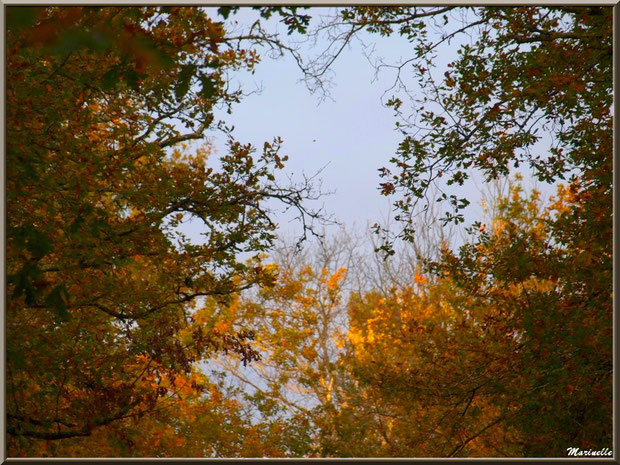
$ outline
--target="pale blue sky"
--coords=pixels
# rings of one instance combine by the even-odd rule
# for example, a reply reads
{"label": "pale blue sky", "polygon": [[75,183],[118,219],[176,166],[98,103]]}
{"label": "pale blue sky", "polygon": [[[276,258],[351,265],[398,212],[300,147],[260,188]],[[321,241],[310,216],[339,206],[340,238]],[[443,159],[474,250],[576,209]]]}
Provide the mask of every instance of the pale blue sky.
{"label": "pale blue sky", "polygon": [[[225,117],[235,126],[235,138],[261,147],[263,142],[279,135],[284,141],[282,153],[290,156],[283,172],[299,179],[302,173],[310,176],[322,169],[323,189],[334,193],[322,199],[326,210],[342,222],[364,226],[369,221],[375,221],[388,211],[389,201],[378,193],[378,168],[385,166],[395,150],[400,138],[395,132],[392,111],[381,105],[382,94],[390,85],[384,78],[372,84],[374,71],[363,55],[361,46],[355,44],[350,50],[346,50],[333,65],[331,100],[320,101],[320,95],[311,95],[301,79],[302,75],[290,55],[276,60],[265,56],[252,76],[240,76],[243,87],[250,91],[260,86],[263,92],[249,96],[233,108],[233,114]],[[394,42],[400,42],[402,55],[408,53],[409,46],[404,41],[384,40],[377,42],[378,48],[395,54]],[[299,226],[287,224],[286,217],[282,217],[281,226],[284,231],[295,230]],[[216,148],[222,150],[223,136],[215,140]],[[316,53],[324,42],[320,42],[317,47],[309,49],[308,53]],[[246,15],[239,15],[241,21]]]}
{"label": "pale blue sky", "polygon": [[[319,94],[312,95],[301,80],[302,76],[292,57],[286,55],[278,59],[269,58],[265,50],[254,74],[242,73],[234,76],[247,93],[260,87],[263,91],[248,96],[234,106],[232,115],[217,115],[236,127],[234,133],[236,140],[251,143],[260,149],[264,143],[279,135],[284,141],[281,153],[289,155],[289,160],[279,177],[284,180],[289,174],[294,179],[301,179],[304,172],[308,177],[322,169],[321,175],[323,190],[334,192],[313,206],[324,204],[326,213],[350,227],[365,228],[370,223],[381,222],[390,215],[390,200],[379,194],[379,168],[387,165],[403,135],[396,132],[393,111],[382,104],[394,80],[394,73],[387,69],[376,75],[375,70],[364,55],[362,45],[356,41],[333,63],[331,77],[333,84],[330,89],[331,99],[321,101]],[[384,57],[385,61],[394,63],[412,57],[412,46],[405,39],[397,36],[361,35],[363,42],[374,49],[373,58]],[[472,204],[465,216],[472,221],[480,216],[480,179],[475,186],[472,182],[461,188],[457,193],[468,198]],[[284,236],[290,236],[301,232],[300,224],[290,221],[293,216],[279,214],[281,208],[274,204],[276,219]],[[458,41],[441,48],[437,62],[440,67],[437,74],[442,73],[441,67],[455,58]],[[242,8],[241,12],[228,19],[240,22],[241,26],[250,24],[256,16],[255,12]],[[225,149],[225,135],[215,133],[213,140],[216,152],[223,153]],[[328,42],[320,41],[313,47],[306,48],[303,54],[316,55]],[[283,25],[270,20],[265,27],[277,27],[286,39]],[[315,17],[322,9],[314,8],[309,11]],[[409,90],[415,90],[416,84],[412,82]]]}

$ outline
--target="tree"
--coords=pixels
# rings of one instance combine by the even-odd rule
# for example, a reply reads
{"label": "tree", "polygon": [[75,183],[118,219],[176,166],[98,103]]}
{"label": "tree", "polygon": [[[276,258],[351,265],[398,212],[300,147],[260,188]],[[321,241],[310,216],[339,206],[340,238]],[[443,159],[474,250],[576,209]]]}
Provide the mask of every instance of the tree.
{"label": "tree", "polygon": [[[459,254],[447,253],[442,269],[448,272],[463,290],[512,313],[520,344],[518,372],[524,377],[514,382],[515,395],[524,392],[520,418],[513,419],[523,435],[524,455],[533,456],[546,454],[565,455],[564,444],[576,443],[595,448],[611,444],[612,392],[612,344],[611,247],[604,252],[603,247],[612,225],[602,225],[598,234],[590,234],[587,245],[583,240],[584,226],[582,219],[578,226],[573,222],[582,215],[586,197],[573,186],[559,185],[557,199],[540,215],[536,214],[537,197],[524,202],[516,188],[499,206],[501,214],[496,223],[494,235],[482,232],[477,242],[461,249]],[[587,214],[602,217],[606,208],[597,205],[598,210],[588,210]],[[542,442],[553,440],[558,449],[551,450]]]}
{"label": "tree", "polygon": [[389,296],[372,293],[352,300],[349,312],[350,328],[349,337],[354,349],[349,365],[367,396],[375,401],[378,426],[363,432],[362,437],[370,438],[373,430],[381,445],[373,453],[377,455],[437,456],[565,456],[567,443],[592,448],[610,447],[612,440],[612,418],[611,301],[607,293],[611,277],[598,269],[599,277],[585,285],[583,277],[595,274],[587,248],[558,247],[557,225],[577,201],[569,188],[559,187],[558,198],[548,207],[542,209],[538,192],[525,198],[518,183],[512,185],[508,196],[498,199],[492,225],[479,227],[478,234],[456,252],[445,247],[442,259],[431,264],[440,281],[422,286],[419,292],[398,288]]}
{"label": "tree", "polygon": [[[404,254],[387,263],[376,258],[369,246],[364,252],[362,240],[349,232],[343,231],[314,246],[294,254],[295,247],[286,243],[276,248],[274,255],[275,286],[256,292],[245,292],[226,309],[222,309],[219,314],[230,313],[226,319],[244,327],[255,327],[257,336],[254,345],[261,355],[261,360],[246,366],[232,357],[221,359],[222,376],[240,390],[236,398],[250,409],[255,422],[280,426],[282,450],[289,456],[337,457],[386,455],[386,449],[380,447],[381,439],[376,436],[377,423],[368,419],[376,416],[353,366],[364,363],[361,357],[356,360],[346,334],[352,323],[347,303],[368,292],[378,296],[393,295],[398,285],[417,269],[410,255]],[[404,275],[395,280],[397,270],[403,271]],[[417,274],[420,285],[427,279]]]}
{"label": "tree", "polygon": [[[310,255],[327,257],[324,267],[315,259],[315,268],[284,253],[275,286],[233,302],[223,320],[258,329],[256,347],[262,354],[261,360],[246,369],[226,358],[224,372],[241,380],[238,399],[252,409],[255,420],[280,433],[280,453],[293,456],[346,457],[467,457],[564,456],[568,443],[596,449],[612,444],[611,301],[605,294],[612,277],[604,274],[585,285],[598,265],[584,243],[563,244],[563,236],[579,235],[564,226],[581,202],[571,187],[559,186],[557,197],[544,204],[538,191],[525,196],[518,177],[488,207],[490,218],[472,229],[472,238],[456,251],[445,244],[437,258],[429,263],[431,274],[423,274],[418,266],[411,270],[409,285],[402,276],[363,288],[357,288],[334,266],[341,262],[382,273],[386,263],[353,254],[354,247],[343,245],[343,239]],[[408,260],[407,254],[389,260]]]}
{"label": "tree", "polygon": [[[448,273],[456,287],[490,309],[497,308],[520,321],[511,323],[523,340],[519,364],[525,379],[515,381],[514,399],[526,392],[536,394],[524,400],[515,424],[523,440],[523,455],[565,454],[562,441],[602,446],[611,441],[612,202],[612,7],[493,7],[461,9],[450,7],[344,8],[332,23],[321,28],[332,31],[333,45],[317,62],[309,77],[320,78],[344,45],[362,30],[383,35],[398,34],[413,44],[414,52],[408,60],[391,67],[396,70],[395,88],[411,98],[410,103],[396,93],[387,103],[395,109],[403,139],[392,161],[394,168],[380,170],[386,181],[381,185],[384,195],[399,195],[394,205],[403,228],[394,235],[384,230],[387,238],[380,248],[390,254],[395,236],[414,242],[416,235],[413,218],[428,206],[427,190],[434,186],[443,191],[441,199],[452,207],[443,220],[464,223],[463,211],[470,201],[457,191],[476,170],[486,182],[507,177],[511,170],[527,167],[532,176],[545,183],[565,182],[553,207],[525,220],[526,204],[517,198],[502,207],[501,217],[506,230],[491,240],[486,226],[477,221],[472,225],[473,240],[458,252],[445,251],[443,259],[430,264],[435,273]],[[457,45],[457,57],[443,70],[436,65],[437,52],[447,44]],[[406,77],[417,82],[422,92],[414,95]],[[545,440],[558,440],[553,451],[543,445]],[[441,28],[440,36],[431,34],[431,25]],[[585,382],[575,384],[577,371]],[[468,303],[461,311],[473,311]]]}
{"label": "tree", "polygon": [[481,320],[495,311],[493,307],[479,306],[458,291],[448,279],[438,284],[423,286],[421,292],[410,289],[396,289],[388,296],[371,293],[352,300],[349,309],[351,324],[349,338],[354,354],[350,362],[352,374],[358,382],[360,394],[354,408],[345,413],[357,419],[358,429],[342,438],[341,449],[353,444],[352,456],[362,452],[373,456],[418,457],[488,456],[519,456],[519,447],[506,438],[518,438],[518,432],[503,421],[502,402],[513,402],[496,387],[511,369],[511,351],[506,349],[510,342],[500,330],[487,335],[480,325]]}
{"label": "tree", "polygon": [[347,383],[344,350],[346,326],[345,290],[350,284],[345,266],[356,259],[355,245],[350,236],[343,232],[339,236],[300,253],[291,253],[296,247],[283,244],[275,250],[273,269],[276,277],[274,286],[255,292],[246,293],[228,309],[237,316],[232,319],[241,327],[251,327],[256,329],[255,349],[262,355],[260,360],[246,367],[232,357],[221,360],[221,366],[232,385],[240,386],[240,400],[251,409],[254,420],[280,428],[280,447],[286,456],[325,456],[320,439],[332,430],[333,413],[338,409]]}
{"label": "tree", "polygon": [[[275,228],[266,202],[273,198],[298,211],[308,229],[319,215],[304,208],[303,199],[316,195],[311,185],[279,186],[274,175],[287,159],[278,153],[280,141],[266,142],[258,155],[253,147],[236,141],[222,123],[216,124],[229,135],[228,152],[213,163],[209,144],[193,149],[187,143],[203,140],[214,121],[215,106],[231,107],[242,95],[228,87],[227,72],[253,68],[259,57],[254,49],[241,49],[242,39],[227,36],[223,25],[198,8],[160,7],[16,7],[8,9],[7,68],[7,350],[7,414],[10,452],[34,439],[56,440],[91,435],[94,429],[153,412],[159,404],[176,401],[178,384],[189,377],[194,363],[219,351],[238,352],[246,363],[258,357],[248,343],[253,337],[251,330],[235,332],[202,327],[192,321],[193,305],[207,297],[223,300],[236,291],[271,282],[271,273],[263,267],[257,255],[271,247]],[[185,236],[179,226],[191,219],[201,223],[204,238],[196,243]],[[249,252],[253,258],[240,260],[242,252]]]}
{"label": "tree", "polygon": [[[383,167],[383,194],[403,194],[395,203],[403,229],[400,237],[411,239],[414,229],[408,224],[417,212],[414,206],[429,207],[423,203],[428,189],[434,185],[446,191],[442,197],[454,210],[446,214],[446,220],[463,221],[462,210],[470,201],[449,192],[450,186],[462,186],[475,169],[488,181],[507,175],[511,169],[527,165],[538,180],[550,183],[561,180],[578,181],[581,190],[601,191],[608,201],[611,195],[612,85],[612,7],[484,7],[466,8],[447,6],[430,8],[414,7],[355,7],[339,10],[336,17],[319,28],[332,42],[320,56],[305,66],[308,79],[320,79],[345,46],[362,31],[383,35],[399,35],[413,44],[413,55],[397,65],[379,62],[378,67],[395,70],[394,96],[387,101],[399,117],[396,125],[404,137],[393,160],[395,172]],[[437,63],[438,52],[457,44],[457,58],[442,69]],[[441,32],[435,35],[430,28],[439,28]]]}

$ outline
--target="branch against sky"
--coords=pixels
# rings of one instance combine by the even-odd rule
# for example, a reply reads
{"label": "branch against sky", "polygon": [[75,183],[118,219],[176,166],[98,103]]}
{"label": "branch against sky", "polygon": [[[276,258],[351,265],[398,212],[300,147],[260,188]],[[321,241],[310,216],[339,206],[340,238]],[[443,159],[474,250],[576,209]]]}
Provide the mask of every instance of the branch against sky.
{"label": "branch against sky", "polygon": [[[415,231],[410,226],[415,215],[429,207],[428,189],[439,190],[446,207],[445,222],[464,222],[463,210],[470,201],[457,192],[476,171],[486,182],[524,167],[538,181],[548,183],[581,178],[583,183],[611,185],[610,155],[611,119],[611,7],[449,7],[358,7],[335,9],[308,32],[312,39],[322,45],[318,54],[304,63],[303,72],[313,91],[323,89],[328,71],[340,54],[357,38],[372,43],[372,36],[398,36],[411,44],[411,55],[396,63],[388,63],[375,56],[376,69],[394,73],[394,84],[386,93],[386,104],[395,110],[397,130],[404,136],[390,167],[381,168],[383,195],[399,197],[394,201],[395,217],[402,227],[392,233],[386,231],[386,253],[394,237],[411,240]],[[586,150],[583,144],[587,133],[593,150]]]}
{"label": "branch against sky", "polygon": [[[196,361],[222,351],[238,352],[246,362],[257,357],[248,343],[252,332],[204,331],[192,324],[192,307],[208,296],[221,299],[250,287],[269,284],[271,277],[259,257],[273,245],[276,227],[272,202],[294,210],[302,226],[302,239],[325,220],[325,215],[306,206],[306,201],[322,196],[310,178],[286,186],[274,177],[288,159],[280,153],[281,140],[264,143],[260,150],[235,140],[223,123],[214,122],[214,108],[232,109],[242,94],[228,85],[230,73],[253,69],[259,56],[252,47],[258,39],[229,37],[221,22],[195,7],[15,7],[8,10],[7,75],[7,292],[11,297],[8,308],[8,403],[10,436],[57,440],[90,435],[93,430],[157,408],[158,402],[177,394],[177,380],[190,375]],[[226,152],[217,158],[209,145],[209,134],[222,130],[227,139]],[[203,241],[188,241],[180,226],[191,219],[199,224]],[[187,144],[193,141],[204,142],[196,149]]]}

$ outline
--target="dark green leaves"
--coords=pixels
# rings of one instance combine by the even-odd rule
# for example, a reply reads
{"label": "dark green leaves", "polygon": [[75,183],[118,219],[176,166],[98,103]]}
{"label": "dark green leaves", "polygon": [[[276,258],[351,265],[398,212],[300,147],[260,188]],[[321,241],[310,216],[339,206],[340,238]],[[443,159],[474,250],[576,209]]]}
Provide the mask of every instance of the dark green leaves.
{"label": "dark green leaves", "polygon": [[59,284],[49,293],[45,300],[45,305],[56,312],[57,316],[60,321],[67,321],[70,317],[67,306],[68,299],[68,295],[64,284]]}
{"label": "dark green leaves", "polygon": [[112,89],[116,86],[119,81],[120,77],[120,66],[114,66],[107,71],[102,77],[101,86],[102,90],[106,91]]}
{"label": "dark green leaves", "polygon": [[239,7],[223,6],[219,8],[218,9],[218,14],[224,18],[224,19],[228,19],[229,15],[232,13],[236,13],[239,9]]}
{"label": "dark green leaves", "polygon": [[123,76],[125,81],[130,88],[136,91],[140,90],[140,78],[136,70],[132,68],[126,70]]}
{"label": "dark green leaves", "polygon": [[7,279],[7,284],[15,286],[12,294],[12,298],[18,298],[23,295],[25,298],[26,305],[34,305],[36,302],[36,289],[34,283],[37,280],[41,279],[41,272],[35,263],[26,263],[19,272],[8,276]]}
{"label": "dark green leaves", "polygon": [[69,29],[69,30],[62,32],[53,46],[53,51],[61,53],[67,53],[79,49],[85,48],[95,52],[102,52],[108,50],[112,47],[112,40],[104,32],[95,30],[89,30]]}
{"label": "dark green leaves", "polygon": [[28,251],[34,260],[39,260],[52,250],[52,242],[50,238],[39,230],[32,226],[21,226],[23,227],[9,228],[9,240],[12,240],[16,247]]}
{"label": "dark green leaves", "polygon": [[200,94],[203,98],[207,99],[211,99],[215,94],[217,89],[217,85],[211,76],[205,75],[200,75],[200,79],[202,87]]}
{"label": "dark green leaves", "polygon": [[196,65],[187,65],[182,67],[178,80],[175,87],[175,95],[177,100],[181,100],[186,95],[189,90],[191,83],[192,78],[196,70]]}

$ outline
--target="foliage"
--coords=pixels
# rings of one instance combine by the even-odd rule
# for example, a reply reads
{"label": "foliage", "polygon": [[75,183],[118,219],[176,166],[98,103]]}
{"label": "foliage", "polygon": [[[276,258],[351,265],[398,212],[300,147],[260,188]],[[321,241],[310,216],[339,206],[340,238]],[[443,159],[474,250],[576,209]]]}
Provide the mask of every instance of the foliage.
{"label": "foliage", "polygon": [[[215,106],[229,107],[240,98],[240,92],[229,90],[227,72],[253,68],[259,58],[254,50],[240,49],[226,38],[224,27],[197,8],[159,7],[137,8],[112,7],[12,8],[8,11],[7,70],[7,294],[7,401],[9,449],[27,451],[16,442],[33,439],[53,440],[91,435],[94,429],[153,411],[160,404],[174,400],[177,387],[197,361],[221,351],[238,353],[247,362],[258,357],[248,343],[254,335],[247,330],[236,332],[203,327],[191,321],[197,300],[212,296],[221,299],[244,288],[271,283],[271,274],[264,269],[257,255],[271,246],[275,227],[265,202],[273,198],[298,211],[304,218],[316,216],[302,205],[303,199],[313,195],[310,185],[283,187],[276,184],[274,171],[282,168],[286,158],[278,154],[280,140],[265,144],[261,153],[229,136],[228,151],[213,163],[209,144],[192,151],[186,143],[202,139],[213,123]],[[201,223],[204,237],[198,242],[184,236],[178,226],[191,220]],[[242,262],[237,256],[248,251],[254,258]]]}
{"label": "foliage", "polygon": [[[496,7],[460,9],[449,7],[354,7],[340,9],[338,22],[320,28],[346,28],[337,38],[346,44],[359,32],[401,36],[412,43],[414,56],[397,67],[397,83],[410,70],[425,94],[413,102],[416,117],[397,122],[404,139],[392,161],[397,172],[382,168],[384,195],[401,195],[394,203],[411,249],[395,249],[390,235],[378,248],[393,255],[388,262],[359,254],[349,238],[301,255],[276,254],[276,264],[264,264],[274,244],[276,227],[267,203],[274,199],[298,211],[305,229],[320,215],[306,210],[302,202],[316,194],[310,185],[278,186],[274,172],[284,166],[278,138],[259,151],[234,139],[231,130],[213,116],[219,106],[231,111],[243,94],[230,88],[230,74],[255,68],[258,44],[294,51],[257,26],[246,36],[228,36],[225,26],[197,7],[9,7],[7,30],[7,415],[8,449],[11,456],[252,457],[420,457],[565,456],[566,446],[599,449],[612,443],[612,224],[611,9],[602,7]],[[487,181],[503,178],[525,164],[539,181],[557,184],[557,195],[546,203],[538,192],[524,193],[520,175],[512,176],[508,191],[491,199],[488,222],[474,221],[460,249],[450,248],[444,231],[415,233],[420,205],[436,185],[451,208],[444,220],[461,223],[468,200],[457,191],[477,169]],[[308,33],[310,17],[294,7],[257,7],[262,18],[278,15],[291,32]],[[436,51],[452,42],[458,43],[458,56],[437,79]],[[228,152],[216,157],[205,137],[216,128],[228,136]],[[203,233],[200,241],[184,236],[182,224],[200,223]],[[388,103],[403,117],[405,102],[396,95]],[[320,79],[325,69],[305,68],[308,78]],[[224,19],[239,10],[225,5],[217,10]],[[429,32],[434,25],[445,31],[439,40]],[[422,205],[423,214],[435,216],[433,206]],[[327,47],[326,67],[337,57]]]}
{"label": "foliage", "polygon": [[[509,193],[496,199],[490,224],[476,226],[471,239],[457,252],[445,247],[440,258],[430,264],[434,276],[414,273],[409,285],[347,292],[342,269],[334,273],[298,264],[295,269],[280,268],[276,286],[256,296],[247,296],[236,309],[243,324],[258,328],[257,346],[263,358],[246,370],[229,363],[224,367],[252,393],[243,400],[263,422],[303,421],[309,434],[306,455],[322,457],[472,457],[564,456],[567,443],[595,449],[611,445],[612,371],[610,274],[600,270],[610,255],[591,255],[581,246],[562,244],[567,213],[581,206],[570,187],[559,186],[557,197],[544,206],[536,190],[525,197],[518,179],[510,183]],[[584,277],[597,274],[600,278],[584,286]],[[302,449],[288,448],[292,456],[298,456]]]}
{"label": "foliage", "polygon": [[245,368],[231,358],[221,361],[225,371],[240,383],[246,393],[244,401],[256,417],[272,424],[287,424],[287,428],[283,430],[282,447],[290,456],[316,456],[321,453],[317,443],[317,436],[320,432],[322,412],[335,410],[342,400],[341,391],[345,369],[341,360],[345,338],[344,329],[346,322],[342,285],[347,272],[343,267],[331,273],[326,267],[316,271],[309,266],[301,266],[293,269],[273,268],[277,275],[276,286],[262,290],[258,295],[251,295],[243,297],[236,308],[238,324],[256,329],[256,339],[254,345],[261,355],[261,359]]}
{"label": "foliage", "polygon": [[[558,246],[557,221],[565,220],[566,212],[579,207],[569,189],[560,186],[557,201],[542,211],[537,192],[524,199],[518,185],[513,186],[508,197],[499,200],[492,228],[481,227],[476,240],[464,245],[458,254],[445,248],[443,260],[432,264],[440,279],[439,284],[427,286],[421,294],[401,289],[387,299],[374,294],[352,301],[350,337],[355,349],[352,370],[379,401],[378,413],[389,426],[382,452],[387,455],[432,456],[564,456],[567,443],[596,448],[611,445],[612,372],[611,269],[601,267],[612,255],[590,256],[587,248]],[[586,287],[583,277],[590,276]]]}
{"label": "foliage", "polygon": [[[345,31],[334,40],[346,43],[360,31],[404,37],[414,45],[413,56],[396,66],[396,87],[409,91],[404,75],[411,72],[424,94],[411,97],[414,116],[410,120],[405,100],[395,96],[387,102],[401,118],[396,125],[405,137],[392,161],[397,171],[381,168],[383,195],[401,194],[394,204],[404,228],[396,236],[415,242],[417,236],[413,222],[421,207],[428,210],[429,192],[435,186],[442,194],[439,198],[452,206],[443,221],[464,222],[463,209],[470,203],[458,190],[477,169],[488,182],[505,176],[525,164],[540,182],[568,181],[549,208],[540,207],[537,197],[522,199],[517,186],[498,205],[492,229],[477,221],[471,227],[472,239],[457,252],[444,249],[443,258],[429,262],[430,269],[449,290],[444,302],[458,314],[453,317],[430,305],[438,319],[428,334],[401,344],[398,323],[410,301],[421,302],[403,290],[391,298],[394,308],[372,295],[352,308],[353,341],[363,358],[358,368],[383,408],[376,411],[376,424],[348,441],[357,444],[374,441],[372,448],[357,451],[381,455],[523,455],[527,456],[564,455],[566,443],[598,448],[611,444],[612,304],[612,8],[599,7],[525,7],[457,9],[453,7],[345,8],[331,27]],[[431,411],[420,413],[413,433],[403,435],[405,416],[394,409],[418,413],[425,393],[416,387],[429,389]],[[442,45],[457,43],[457,59],[439,71],[435,61]],[[394,255],[391,231],[383,230],[388,236],[378,249]],[[461,347],[474,351],[487,356],[471,365]],[[328,47],[322,63],[329,66],[340,49]],[[492,412],[473,421],[464,414],[480,402],[475,412]],[[467,385],[473,373],[480,373],[481,387]],[[441,388],[445,377],[464,391]],[[440,39],[430,33],[431,26],[442,28]],[[448,432],[435,428],[448,423]],[[427,348],[439,345],[444,353]]]}
{"label": "foliage", "polygon": [[[386,196],[400,191],[404,195],[394,203],[405,226],[401,236],[409,239],[414,231],[407,225],[417,203],[424,198],[429,187],[444,181],[447,186],[462,186],[475,170],[481,171],[487,181],[509,174],[510,169],[526,164],[538,180],[546,182],[580,179],[581,189],[604,189],[603,195],[611,196],[612,72],[612,9],[603,7],[545,8],[528,6],[478,8],[462,11],[461,19],[449,16],[456,10],[450,7],[421,10],[417,8],[349,9],[342,13],[346,21],[366,26],[369,31],[381,34],[397,33],[415,44],[415,55],[399,66],[397,80],[401,82],[401,74],[412,73],[425,96],[413,100],[415,119],[404,118],[409,111],[401,98],[395,96],[387,103],[404,119],[396,123],[404,137],[392,162],[395,166],[396,174],[384,167],[382,190]],[[447,201],[454,209],[445,216],[446,221],[464,222],[461,210],[469,204],[468,199],[445,191],[438,200]],[[442,70],[436,66],[437,51],[442,43],[458,42],[457,58]],[[439,40],[428,33],[430,17],[440,22],[444,32]],[[474,40],[463,42],[463,34],[475,32]]]}

